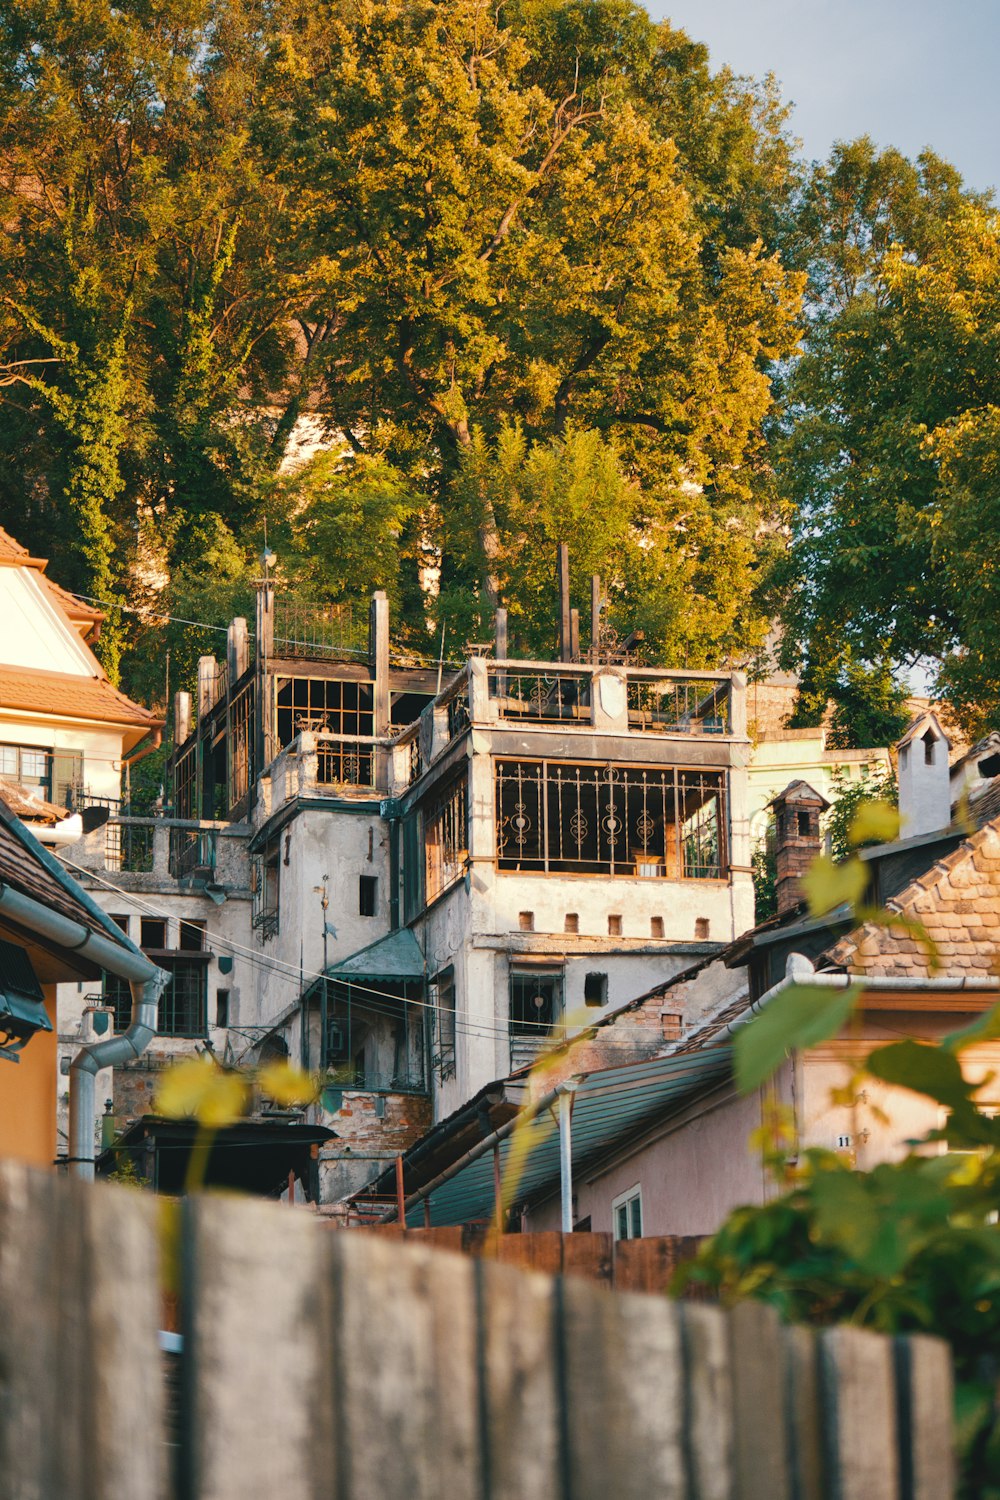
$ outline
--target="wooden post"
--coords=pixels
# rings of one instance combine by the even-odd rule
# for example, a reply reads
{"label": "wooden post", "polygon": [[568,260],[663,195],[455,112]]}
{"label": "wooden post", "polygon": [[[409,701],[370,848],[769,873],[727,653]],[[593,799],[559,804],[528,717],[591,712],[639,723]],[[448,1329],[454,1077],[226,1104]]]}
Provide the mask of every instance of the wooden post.
{"label": "wooden post", "polygon": [[431,1200],[429,1194],[423,1201],[424,1225],[425,1229],[429,1229],[432,1227],[431,1216]]}
{"label": "wooden post", "polygon": [[573,607],[570,611],[570,656],[572,661],[579,661],[580,654],[579,611]]}
{"label": "wooden post", "polygon": [[825,1451],[828,1463],[827,1482],[839,1500],[899,1500],[899,1457],[897,1447],[897,1416],[892,1341],[867,1330],[841,1326],[826,1330],[820,1335],[822,1389],[825,1412]]}
{"label": "wooden post", "polygon": [[571,658],[570,595],[569,578],[569,552],[567,544],[559,543],[557,555],[557,578],[559,598],[559,659],[567,663]]}
{"label": "wooden post", "polygon": [[[389,660],[390,656],[389,607],[386,592],[379,590],[372,596],[370,616],[370,667],[373,679],[373,734],[378,739],[383,739],[388,735],[390,722]],[[376,786],[384,791],[388,784],[388,751],[383,745],[375,750]]]}
{"label": "wooden post", "polygon": [[792,1500],[788,1460],[789,1443],[786,1432],[785,1347],[781,1324],[775,1308],[750,1300],[737,1304],[729,1314],[730,1350],[734,1405],[734,1453],[737,1490],[741,1500]]}
{"label": "wooden post", "polygon": [[495,614],[495,659],[505,661],[508,657],[508,612],[505,607],[497,607]]}
{"label": "wooden post", "polygon": [[227,633],[227,660],[230,694],[235,684],[245,673],[249,665],[249,646],[247,620],[242,617],[237,617],[230,623]]}
{"label": "wooden post", "polygon": [[591,659],[596,661],[599,650],[600,642],[601,582],[599,575],[592,575],[591,582]]}
{"label": "wooden post", "polygon": [[191,696],[189,692],[179,691],[174,694],[174,749],[184,744],[191,734]]}
{"label": "wooden post", "polygon": [[254,764],[258,774],[271,762],[275,752],[273,719],[274,715],[273,682],[267,666],[273,654],[274,614],[274,590],[270,582],[265,581],[257,586],[256,611],[256,707],[255,726],[256,754]]}
{"label": "wooden post", "polygon": [[500,1149],[498,1142],[493,1149],[494,1206],[494,1212],[496,1231],[498,1235],[503,1234],[504,1230],[502,1198],[502,1179]]}
{"label": "wooden post", "polygon": [[396,1158],[395,1165],[397,1206],[397,1215],[399,1224],[405,1229],[406,1225],[406,1216],[404,1182],[404,1164],[403,1157],[400,1153]]}

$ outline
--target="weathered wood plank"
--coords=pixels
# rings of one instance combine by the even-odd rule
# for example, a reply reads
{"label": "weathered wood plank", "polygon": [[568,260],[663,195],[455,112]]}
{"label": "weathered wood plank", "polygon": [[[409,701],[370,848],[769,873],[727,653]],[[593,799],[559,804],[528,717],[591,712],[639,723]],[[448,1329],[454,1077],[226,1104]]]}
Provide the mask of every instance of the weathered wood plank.
{"label": "weathered wood plank", "polygon": [[162,1500],[166,1483],[162,1370],[157,1337],[159,1288],[155,1204],[135,1192],[71,1182],[4,1162],[0,1167],[0,1433],[0,1494],[19,1500]]}
{"label": "weathered wood plank", "polygon": [[828,1485],[838,1500],[900,1500],[893,1349],[891,1340],[867,1330],[839,1327],[824,1331],[819,1338]]}
{"label": "weathered wood plank", "polygon": [[612,1273],[613,1243],[611,1235],[606,1233],[577,1232],[563,1237],[563,1275],[581,1277],[596,1282],[610,1285]]}
{"label": "weathered wood plank", "polygon": [[954,1495],[956,1478],[952,1411],[953,1393],[952,1359],[948,1345],[943,1340],[921,1335],[894,1339],[901,1466],[901,1500],[949,1500]]}
{"label": "weathered wood plank", "polygon": [[533,1273],[523,1272],[482,1259],[476,1263],[478,1293],[484,1472],[482,1490],[485,1500],[550,1500],[560,1492],[561,1460],[557,1403],[554,1288],[553,1279]]}
{"label": "weathered wood plank", "polygon": [[388,1241],[346,1233],[334,1240],[336,1392],[340,1500],[438,1500],[444,1496],[476,1495],[479,1469],[479,1399],[477,1369],[475,1268],[470,1260],[409,1245],[401,1248]]}
{"label": "weathered wood plank", "polygon": [[301,1500],[328,1500],[335,1491],[331,1344],[333,1336],[331,1246],[340,1236],[320,1233],[312,1218],[266,1202],[207,1196],[184,1201],[184,1256],[182,1404],[181,1440],[184,1453],[181,1500],[244,1500],[254,1496],[285,1495]]}
{"label": "weathered wood plank", "polygon": [[684,1398],[680,1316],[677,1306],[665,1298],[648,1298],[626,1294],[613,1297],[581,1280],[563,1282],[561,1329],[565,1391],[568,1491],[573,1500],[685,1500],[687,1493],[683,1424]]}
{"label": "weathered wood plank", "polygon": [[823,1457],[823,1433],[817,1336],[813,1330],[801,1327],[786,1327],[784,1331],[786,1352],[785,1369],[789,1440],[789,1458],[793,1500],[825,1500]]}
{"label": "weathered wood plank", "polygon": [[731,1500],[734,1488],[733,1431],[733,1399],[727,1318],[721,1309],[699,1304],[681,1304],[681,1312],[685,1361],[686,1417],[691,1491],[698,1500]]}
{"label": "weathered wood plank", "polygon": [[439,1249],[459,1254],[462,1250],[463,1233],[462,1226],[431,1226],[408,1229],[405,1236],[406,1242],[429,1248]]}
{"label": "weathered wood plank", "polygon": [[791,1500],[789,1477],[785,1390],[785,1344],[777,1311],[761,1302],[750,1300],[737,1304],[728,1315],[729,1345],[733,1392],[735,1492],[738,1500]]}
{"label": "weathered wood plank", "polygon": [[559,1274],[562,1268],[564,1235],[559,1231],[537,1231],[526,1234],[513,1234],[496,1236],[495,1259],[502,1264],[553,1275]]}
{"label": "weathered wood plank", "polygon": [[614,1247],[614,1284],[617,1290],[657,1293],[666,1291],[676,1268],[678,1243],[676,1237],[664,1236],[617,1241]]}

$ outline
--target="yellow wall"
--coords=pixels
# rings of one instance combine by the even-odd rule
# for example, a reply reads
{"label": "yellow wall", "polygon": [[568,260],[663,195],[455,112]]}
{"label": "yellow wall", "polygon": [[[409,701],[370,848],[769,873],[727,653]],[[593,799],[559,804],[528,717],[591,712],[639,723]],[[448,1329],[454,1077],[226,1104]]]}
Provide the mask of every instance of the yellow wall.
{"label": "yellow wall", "polygon": [[[58,1067],[56,1032],[35,1034],[20,1054],[19,1064],[0,1057],[0,1158],[13,1158],[32,1165],[51,1166],[56,1155],[56,1104]],[[55,986],[45,985],[44,990],[47,1014],[55,1027]]]}

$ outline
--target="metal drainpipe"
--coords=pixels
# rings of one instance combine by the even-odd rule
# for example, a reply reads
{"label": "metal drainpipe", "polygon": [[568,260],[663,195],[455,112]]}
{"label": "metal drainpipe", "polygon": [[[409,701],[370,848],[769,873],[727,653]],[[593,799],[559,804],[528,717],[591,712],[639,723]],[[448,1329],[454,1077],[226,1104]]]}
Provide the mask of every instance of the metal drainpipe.
{"label": "metal drainpipe", "polygon": [[139,1057],[155,1034],[158,999],[170,976],[137,950],[130,949],[70,918],[61,915],[0,882],[0,912],[29,931],[87,957],[104,970],[124,979],[130,984],[133,1003],[130,1025],[122,1035],[82,1048],[70,1065],[69,1165],[73,1175],[93,1181],[95,1151],[93,1126],[96,1073],[102,1068]]}

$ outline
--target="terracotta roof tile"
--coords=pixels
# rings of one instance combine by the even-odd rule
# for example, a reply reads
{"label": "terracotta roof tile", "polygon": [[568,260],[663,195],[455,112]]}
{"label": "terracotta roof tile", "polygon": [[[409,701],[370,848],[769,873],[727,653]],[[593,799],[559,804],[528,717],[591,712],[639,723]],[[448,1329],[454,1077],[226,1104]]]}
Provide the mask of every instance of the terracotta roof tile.
{"label": "terracotta roof tile", "polygon": [[102,722],[140,725],[148,729],[160,727],[163,721],[116,689],[107,679],[100,676],[88,677],[31,669],[0,666],[0,704],[3,708],[30,711]]}
{"label": "terracotta roof tile", "polygon": [[0,778],[0,797],[19,819],[53,824],[67,818],[66,810],[47,801],[32,790],[6,778]]}

